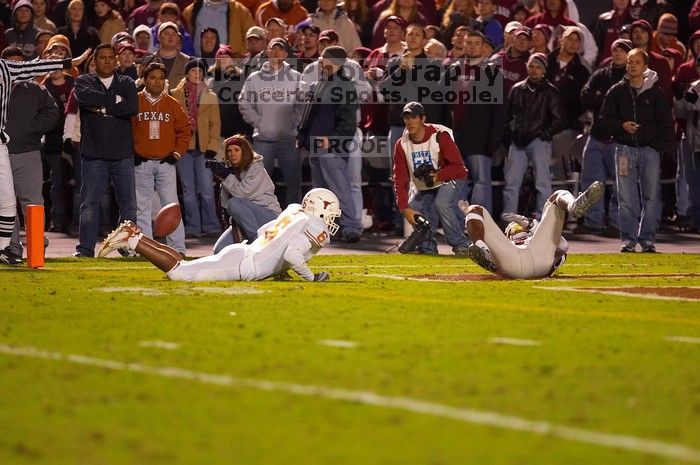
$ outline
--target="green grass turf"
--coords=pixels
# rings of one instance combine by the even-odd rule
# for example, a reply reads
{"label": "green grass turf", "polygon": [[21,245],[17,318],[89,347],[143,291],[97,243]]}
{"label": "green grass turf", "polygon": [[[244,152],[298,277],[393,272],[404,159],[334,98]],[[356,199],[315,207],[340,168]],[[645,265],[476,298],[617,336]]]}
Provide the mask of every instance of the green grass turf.
{"label": "green grass turf", "polygon": [[[667,341],[668,336],[700,337],[700,302],[649,300],[633,297],[542,290],[538,287],[700,286],[700,277],[670,275],[700,273],[700,255],[572,255],[554,279],[535,281],[426,282],[391,279],[375,275],[410,276],[430,274],[483,273],[472,262],[449,257],[387,256],[320,256],[311,261],[312,269],[330,271],[331,282],[174,283],[146,262],[130,259],[94,260],[49,260],[44,271],[0,267],[0,345],[21,347],[221,375],[377,393],[585,429],[700,448],[700,345]],[[398,409],[282,392],[225,386],[0,353],[0,464],[292,464],[665,464],[688,461],[470,423]],[[490,344],[491,336],[538,340],[539,346],[526,347]],[[354,341],[356,348],[327,347],[318,342],[326,339]],[[139,346],[140,341],[177,342],[177,350]],[[258,292],[230,296],[210,290]],[[133,288],[122,292],[100,292],[106,288]]]}

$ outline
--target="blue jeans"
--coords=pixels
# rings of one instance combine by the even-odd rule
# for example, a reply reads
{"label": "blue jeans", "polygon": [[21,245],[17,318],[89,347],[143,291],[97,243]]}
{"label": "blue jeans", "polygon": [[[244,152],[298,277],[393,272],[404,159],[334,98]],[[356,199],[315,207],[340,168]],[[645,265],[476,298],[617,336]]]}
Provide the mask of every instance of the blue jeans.
{"label": "blue jeans", "polygon": [[240,226],[249,242],[254,241],[257,237],[257,230],[264,224],[277,218],[278,213],[244,198],[233,197],[226,203],[226,210],[236,224]]}
{"label": "blue jeans", "polygon": [[184,207],[184,220],[186,232],[194,236],[198,236],[203,232],[207,234],[219,233],[221,228],[216,214],[213,183],[213,173],[205,165],[205,160],[201,152],[197,149],[187,151],[186,155],[179,159],[177,163],[177,174],[181,183]]}
{"label": "blue jeans", "polygon": [[469,175],[473,184],[469,198],[470,203],[480,205],[484,207],[490,214],[492,211],[492,179],[491,175],[492,161],[490,156],[476,154],[472,155],[467,155],[466,163],[469,170]]}
{"label": "blue jeans", "polygon": [[700,152],[688,153],[688,157],[684,159],[684,164],[685,176],[688,186],[688,205],[686,213],[692,227],[696,228],[700,228]]}
{"label": "blue jeans", "polygon": [[355,203],[353,202],[348,166],[348,161],[337,155],[332,153],[324,153],[320,150],[317,150],[317,154],[310,154],[310,163],[312,183],[314,188],[326,188],[332,191],[339,199],[341,211],[341,216],[339,219],[339,225],[342,230],[346,232],[353,232],[362,233],[362,228],[355,210]]}
{"label": "blue jeans", "polygon": [[686,171],[685,166],[688,161],[692,159],[692,152],[685,134],[684,133],[678,146],[677,157],[677,169],[675,182],[676,196],[676,214],[680,216],[686,216],[689,202],[689,186],[686,177]]}
{"label": "blue jeans", "polygon": [[279,163],[279,167],[282,172],[283,178],[286,185],[286,205],[301,202],[302,164],[300,155],[294,138],[275,140],[277,141],[264,141],[257,138],[253,140],[253,147],[256,152],[263,156],[263,163],[267,172],[271,177],[274,167],[275,158]]}
{"label": "blue jeans", "polygon": [[[606,144],[598,140],[590,135],[583,150],[583,163],[581,177],[581,190],[583,191],[589,187],[594,181],[600,181],[604,183],[609,179],[615,180],[615,145],[612,143]],[[584,224],[590,228],[601,229],[605,228],[605,220],[604,216],[605,210],[603,202],[596,202],[588,211],[584,218]],[[608,224],[618,228],[618,209],[617,190],[614,184],[608,212]]]}
{"label": "blue jeans", "polygon": [[416,192],[409,202],[409,207],[420,212],[430,221],[433,233],[429,239],[419,246],[420,252],[437,253],[437,242],[434,235],[439,223],[442,225],[447,243],[454,249],[468,247],[468,241],[463,232],[463,228],[455,213],[455,209],[458,198],[458,194],[463,188],[466,180],[455,180],[444,184],[437,188]]}
{"label": "blue jeans", "polygon": [[551,154],[551,143],[540,139],[536,138],[524,148],[520,148],[513,144],[510,145],[504,168],[505,185],[503,195],[503,212],[509,212],[518,213],[518,202],[523,179],[528,167],[528,160],[533,163],[535,179],[535,185],[537,193],[536,210],[537,217],[540,218],[546,201],[552,193],[550,168]]}
{"label": "blue jeans", "polygon": [[[137,223],[144,235],[152,237],[152,220],[153,214],[152,210],[154,190],[158,195],[162,206],[172,203],[178,203],[176,171],[175,166],[166,162],[162,163],[158,160],[143,161],[140,165],[135,168],[137,215]],[[185,229],[181,220],[177,229],[166,238],[168,245],[183,255],[186,253],[185,240]]]}
{"label": "blue jeans", "polygon": [[[619,199],[619,214],[620,234],[623,244],[635,245],[639,243],[643,246],[654,244],[660,218],[661,207],[660,188],[660,157],[658,152],[649,147],[633,147],[616,144],[615,151],[616,176]],[[627,157],[628,173],[624,176],[620,171],[620,159],[623,155]]]}
{"label": "blue jeans", "polygon": [[134,165],[133,156],[119,160],[97,159],[82,157],[81,162],[82,174],[81,199],[79,229],[79,243],[75,250],[82,255],[93,257],[95,248],[100,221],[100,201],[111,181],[120,211],[120,222],[127,220],[136,221],[136,205]]}
{"label": "blue jeans", "polygon": [[353,150],[349,153],[348,166],[348,170],[350,182],[351,194],[354,204],[358,222],[361,222],[362,218],[363,205],[362,186],[362,155],[361,150],[363,139],[362,131],[357,127],[353,143]]}
{"label": "blue jeans", "polygon": [[[388,137],[389,139],[390,171],[389,175],[390,179],[393,179],[393,161],[394,149],[397,142],[402,136],[405,127],[401,126],[391,125],[389,131]],[[392,206],[393,204],[394,227],[398,230],[403,230],[404,218],[398,210],[395,194],[391,191],[394,196]]]}

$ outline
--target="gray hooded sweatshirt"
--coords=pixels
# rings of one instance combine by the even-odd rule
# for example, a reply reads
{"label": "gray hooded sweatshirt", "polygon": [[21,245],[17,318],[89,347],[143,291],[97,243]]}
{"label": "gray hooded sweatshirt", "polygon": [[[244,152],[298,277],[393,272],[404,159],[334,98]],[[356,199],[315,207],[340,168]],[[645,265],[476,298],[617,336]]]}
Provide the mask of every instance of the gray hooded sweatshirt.
{"label": "gray hooded sweatshirt", "polygon": [[262,206],[278,214],[282,211],[274,192],[275,187],[262,162],[263,157],[256,153],[251,164],[248,169],[241,173],[241,180],[232,174],[228,176],[223,180],[221,193],[223,205],[232,197],[235,197],[247,199],[254,203]]}

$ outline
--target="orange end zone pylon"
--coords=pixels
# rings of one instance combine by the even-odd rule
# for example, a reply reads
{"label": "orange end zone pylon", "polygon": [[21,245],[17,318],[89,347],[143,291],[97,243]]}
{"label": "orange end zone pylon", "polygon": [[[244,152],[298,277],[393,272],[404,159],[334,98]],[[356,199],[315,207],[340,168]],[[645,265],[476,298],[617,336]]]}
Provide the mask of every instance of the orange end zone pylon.
{"label": "orange end zone pylon", "polygon": [[27,266],[30,268],[38,268],[43,267],[45,258],[44,237],[44,207],[41,205],[27,205],[26,210],[27,260]]}

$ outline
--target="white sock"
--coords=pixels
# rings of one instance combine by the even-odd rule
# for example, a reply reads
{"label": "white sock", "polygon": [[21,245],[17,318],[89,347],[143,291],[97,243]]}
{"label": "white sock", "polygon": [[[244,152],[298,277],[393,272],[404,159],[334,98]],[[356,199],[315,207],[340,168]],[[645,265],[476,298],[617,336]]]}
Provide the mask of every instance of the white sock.
{"label": "white sock", "polygon": [[143,236],[143,233],[138,233],[137,235],[129,237],[128,242],[128,246],[130,250],[135,251],[135,249],[138,243]]}

